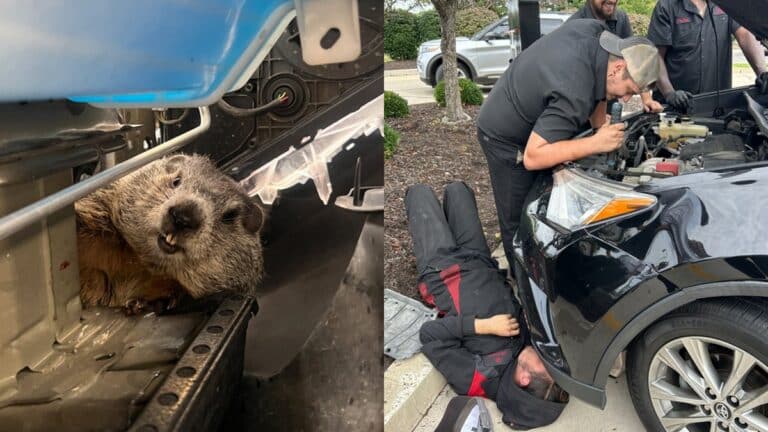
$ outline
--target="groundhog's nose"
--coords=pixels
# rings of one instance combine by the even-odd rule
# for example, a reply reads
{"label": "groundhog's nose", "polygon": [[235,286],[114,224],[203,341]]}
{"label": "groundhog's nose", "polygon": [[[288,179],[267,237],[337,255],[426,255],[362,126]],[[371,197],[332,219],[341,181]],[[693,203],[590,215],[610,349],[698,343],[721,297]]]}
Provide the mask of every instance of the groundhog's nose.
{"label": "groundhog's nose", "polygon": [[187,203],[177,204],[169,209],[163,224],[163,227],[166,233],[174,233],[182,231],[195,231],[200,227],[202,220],[201,212],[198,206],[193,202],[185,202]]}

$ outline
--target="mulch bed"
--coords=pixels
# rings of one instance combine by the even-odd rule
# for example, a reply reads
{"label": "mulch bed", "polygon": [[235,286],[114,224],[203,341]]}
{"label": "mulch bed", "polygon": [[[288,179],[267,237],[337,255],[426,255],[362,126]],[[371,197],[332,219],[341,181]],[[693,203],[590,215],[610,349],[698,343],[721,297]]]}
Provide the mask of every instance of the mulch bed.
{"label": "mulch bed", "polygon": [[416,69],[416,60],[393,60],[384,64],[385,70],[408,69]]}
{"label": "mulch bed", "polygon": [[412,105],[409,117],[398,119],[387,119],[387,123],[400,133],[400,143],[392,158],[385,161],[385,192],[386,196],[385,213],[385,287],[416,299],[420,299],[417,288],[417,275],[404,204],[405,191],[408,186],[418,183],[430,185],[441,200],[443,187],[453,181],[463,180],[475,191],[481,222],[491,249],[495,250],[501,242],[496,211],[485,157],[477,141],[475,122],[480,107],[464,107],[465,112],[473,118],[472,122],[458,126],[451,126],[440,123],[445,111],[434,104]]}

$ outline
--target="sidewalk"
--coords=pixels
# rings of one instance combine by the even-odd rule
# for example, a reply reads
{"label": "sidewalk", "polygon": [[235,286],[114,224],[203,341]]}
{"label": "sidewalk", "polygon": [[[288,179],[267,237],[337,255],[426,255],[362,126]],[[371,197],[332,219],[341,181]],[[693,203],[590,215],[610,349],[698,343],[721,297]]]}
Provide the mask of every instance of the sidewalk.
{"label": "sidewalk", "polygon": [[428,103],[434,103],[433,89],[419,79],[418,74],[416,69],[400,69],[394,70],[384,71],[384,86],[385,90],[393,91],[405,98],[409,105]]}
{"label": "sidewalk", "polygon": [[[446,383],[444,379],[421,353],[409,359],[394,362],[385,373],[385,432],[432,432],[440,420],[449,401],[455,394]],[[608,402],[605,410],[600,410],[574,398],[570,402],[557,422],[547,427],[533,429],[539,432],[571,432],[579,429],[591,432],[643,432],[644,429],[633,407],[624,377],[617,379],[609,379],[607,386]],[[494,431],[511,431],[508,427],[501,422],[501,414],[493,401],[487,400],[487,405],[494,422]]]}

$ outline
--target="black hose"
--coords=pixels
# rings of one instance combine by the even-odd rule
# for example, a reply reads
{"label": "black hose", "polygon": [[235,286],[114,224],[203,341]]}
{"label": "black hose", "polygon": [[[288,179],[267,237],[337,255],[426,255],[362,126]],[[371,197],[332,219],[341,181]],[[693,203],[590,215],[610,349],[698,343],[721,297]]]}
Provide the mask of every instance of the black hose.
{"label": "black hose", "polygon": [[167,119],[165,116],[165,111],[157,112],[158,121],[164,125],[172,125],[177,124],[184,120],[187,116],[189,112],[189,109],[185,109],[182,113],[178,118],[174,119]]}
{"label": "black hose", "polygon": [[227,103],[223,98],[217,102],[217,105],[221,110],[234,117],[246,117],[261,114],[273,110],[283,104],[287,100],[283,97],[279,97],[262,106],[249,109],[237,108]]}

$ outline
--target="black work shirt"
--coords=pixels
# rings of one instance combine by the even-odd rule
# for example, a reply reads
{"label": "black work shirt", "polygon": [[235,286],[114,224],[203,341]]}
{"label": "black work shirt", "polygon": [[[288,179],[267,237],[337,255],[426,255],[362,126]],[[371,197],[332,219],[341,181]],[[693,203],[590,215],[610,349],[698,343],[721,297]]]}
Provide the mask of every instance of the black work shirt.
{"label": "black work shirt", "polygon": [[[667,46],[665,63],[671,83],[675,90],[685,90],[694,94],[731,88],[731,35],[741,26],[729,18],[719,6],[708,6],[712,11],[712,16],[707,8],[703,17],[699,13],[697,7],[689,0],[659,0],[654,8],[647,36],[656,46]],[[712,18],[715,24],[713,29]]]}
{"label": "black work shirt", "polygon": [[541,38],[517,56],[497,82],[482,106],[477,121],[478,128],[493,141],[493,145],[501,157],[509,150],[510,144],[525,147],[531,131],[534,131],[550,143],[570,139],[585,129],[591,115],[600,101],[605,99],[608,52],[599,46],[599,35],[607,28],[598,20],[578,19],[566,23],[551,33]]}
{"label": "black work shirt", "polygon": [[[623,10],[617,8],[612,16],[607,18],[604,22],[610,31],[621,38],[626,38],[632,36],[633,32],[627,15]],[[591,0],[587,0],[582,8],[568,18],[567,22],[576,19],[599,19],[594,16],[592,9],[589,3]]]}
{"label": "black work shirt", "polygon": [[[461,248],[442,250],[429,262],[426,270],[419,276],[419,290],[426,302],[435,306],[446,315],[442,318],[424,323],[420,330],[420,339],[423,345],[422,352],[441,373],[456,392],[463,395],[496,398],[500,382],[507,368],[515,361],[525,342],[525,337],[521,309],[504,277],[505,273],[499,270],[495,261],[474,251]],[[518,319],[521,326],[521,335],[514,337],[475,334],[474,318],[488,318],[499,314],[509,314]]]}

